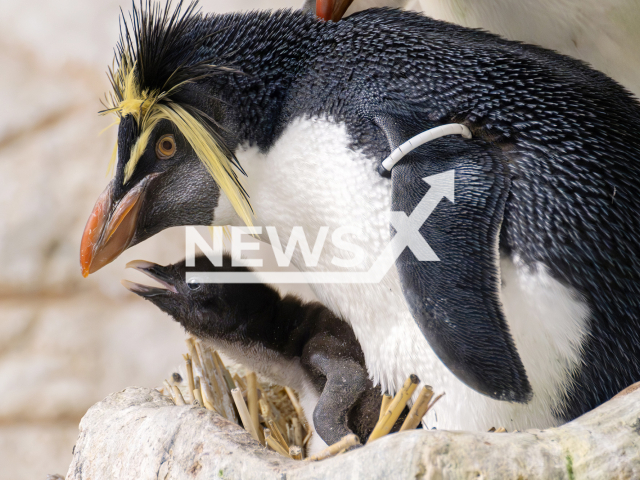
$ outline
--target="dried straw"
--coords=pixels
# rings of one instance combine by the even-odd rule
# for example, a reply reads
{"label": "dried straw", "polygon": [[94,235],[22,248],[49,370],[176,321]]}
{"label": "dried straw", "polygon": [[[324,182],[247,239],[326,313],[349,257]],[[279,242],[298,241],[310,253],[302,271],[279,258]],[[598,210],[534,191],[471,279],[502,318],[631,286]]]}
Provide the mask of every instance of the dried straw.
{"label": "dried straw", "polygon": [[175,385],[173,385],[172,388],[173,395],[174,401],[176,405],[181,406],[186,405],[186,403],[183,397],[179,388]]}
{"label": "dried straw", "polygon": [[258,433],[261,444],[265,443],[262,430],[260,426],[259,415],[258,393],[257,386],[257,378],[255,372],[250,372],[246,375],[247,385],[247,397],[248,407],[254,427]]}
{"label": "dried straw", "polygon": [[195,346],[198,341],[192,337],[186,338],[186,344],[189,351],[189,354],[193,362],[193,368],[202,372],[202,366],[198,355]]}
{"label": "dried straw", "polygon": [[233,379],[235,383],[240,389],[246,393],[247,391],[247,386],[243,379],[237,374],[236,373],[233,377]]}
{"label": "dried straw", "polygon": [[264,430],[265,440],[268,446],[277,452],[284,456],[289,457],[288,449],[285,449],[273,436],[271,430],[268,428]]}
{"label": "dried straw", "polygon": [[303,440],[303,431],[301,423],[297,417],[292,417],[292,423],[293,431],[294,445],[301,447],[304,445]]}
{"label": "dried straw", "polygon": [[429,409],[429,403],[433,395],[433,389],[429,386],[424,386],[413,405],[402,426],[399,431],[414,429],[418,426]]}
{"label": "dried straw", "polygon": [[198,406],[199,405],[206,408],[204,402],[201,391],[200,384],[200,378],[198,375],[195,380],[195,387],[193,391],[194,399],[198,402]]}
{"label": "dried straw", "polygon": [[265,399],[261,398],[259,402],[262,414],[265,420],[271,431],[272,436],[288,451],[289,446],[282,433],[273,415],[273,411],[270,405]]}
{"label": "dried straw", "polygon": [[205,407],[209,410],[215,411],[225,417],[224,412],[220,411],[216,406],[217,403],[214,398],[210,383],[207,379],[200,379],[200,377],[196,377],[200,380],[200,388]]}
{"label": "dried straw", "polygon": [[254,439],[264,445],[264,442],[260,442],[260,438],[257,433],[254,427],[251,417],[241,393],[238,388],[234,388],[231,392],[241,419],[245,429],[251,434]]}
{"label": "dried straw", "polygon": [[392,400],[391,396],[387,394],[383,394],[381,404],[381,405],[379,417],[380,420],[386,411],[387,411],[388,407]]}
{"label": "dried straw", "polygon": [[190,399],[190,403],[193,403],[194,398],[192,393],[195,388],[195,383],[194,379],[192,363],[192,359],[190,354],[184,354],[183,357],[185,361],[186,369],[187,373],[188,389]]}
{"label": "dried straw", "polygon": [[411,375],[405,382],[403,386],[398,392],[388,407],[386,411],[379,420],[366,443],[370,443],[390,432],[417,386],[419,382],[417,375]]}
{"label": "dried straw", "polygon": [[273,418],[278,425],[281,431],[286,431],[286,421],[283,414],[280,411],[273,403],[261,388],[258,388],[260,395],[260,399],[265,401],[269,406],[270,413]]}
{"label": "dried straw", "polygon": [[285,387],[285,391],[291,402],[300,421],[304,422],[306,418],[302,407],[294,391],[289,387]]}
{"label": "dried straw", "polygon": [[[181,384],[185,391],[165,380],[161,391],[172,398],[176,405],[186,405],[185,397],[193,404],[215,412],[236,423],[242,423],[253,438],[284,456],[299,460],[304,458],[304,454],[314,431],[309,427],[302,407],[295,392],[289,387],[272,386],[259,383],[255,372],[249,372],[245,378],[237,374],[232,376],[217,352],[196,338],[190,337],[186,342],[189,353],[184,355],[187,385]],[[388,434],[417,386],[418,380],[413,374],[393,399],[387,395],[383,396],[380,417],[369,442]],[[423,416],[443,395],[428,403],[434,393],[426,386],[421,392],[403,424],[402,430],[414,428],[419,424]],[[308,460],[318,460],[342,453],[358,443],[356,435],[349,435]]]}
{"label": "dried straw", "polygon": [[234,381],[224,363],[217,352],[214,350],[212,353],[216,367],[220,372],[224,379],[227,385],[229,391],[233,390],[236,386]]}
{"label": "dried straw", "polygon": [[326,448],[317,454],[307,458],[306,461],[316,461],[325,459],[338,454],[353,446],[359,444],[359,440],[357,436],[353,434],[349,434],[344,437],[339,441],[332,445]]}

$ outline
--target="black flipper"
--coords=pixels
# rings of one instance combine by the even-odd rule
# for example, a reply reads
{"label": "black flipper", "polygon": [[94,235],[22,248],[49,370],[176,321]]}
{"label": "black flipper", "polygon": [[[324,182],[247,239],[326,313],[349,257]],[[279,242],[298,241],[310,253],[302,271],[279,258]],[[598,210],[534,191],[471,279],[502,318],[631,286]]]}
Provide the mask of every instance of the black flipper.
{"label": "black flipper", "polygon": [[[509,332],[499,297],[500,280],[498,239],[510,183],[507,164],[501,153],[491,151],[479,140],[468,140],[454,135],[438,139],[415,150],[402,159],[392,170],[392,211],[411,214],[430,189],[438,189],[438,185],[430,186],[424,178],[455,170],[455,204],[443,198],[418,230],[440,261],[419,261],[409,248],[405,248],[396,263],[404,295],[414,318],[436,354],[455,375],[472,388],[495,399],[526,403],[533,395],[525,370]],[[391,227],[392,237],[397,232]]]}

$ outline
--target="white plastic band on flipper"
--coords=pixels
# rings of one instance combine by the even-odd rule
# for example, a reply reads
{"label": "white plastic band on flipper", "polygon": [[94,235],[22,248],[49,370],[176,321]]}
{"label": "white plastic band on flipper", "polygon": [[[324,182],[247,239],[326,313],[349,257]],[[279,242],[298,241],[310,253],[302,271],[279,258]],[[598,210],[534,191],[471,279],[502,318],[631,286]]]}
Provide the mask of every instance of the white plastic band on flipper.
{"label": "white plastic band on flipper", "polygon": [[423,132],[404,143],[394,150],[382,163],[383,168],[389,172],[403,157],[416,148],[428,142],[443,136],[458,134],[468,139],[472,138],[471,132],[465,125],[459,124],[448,124],[439,126]]}

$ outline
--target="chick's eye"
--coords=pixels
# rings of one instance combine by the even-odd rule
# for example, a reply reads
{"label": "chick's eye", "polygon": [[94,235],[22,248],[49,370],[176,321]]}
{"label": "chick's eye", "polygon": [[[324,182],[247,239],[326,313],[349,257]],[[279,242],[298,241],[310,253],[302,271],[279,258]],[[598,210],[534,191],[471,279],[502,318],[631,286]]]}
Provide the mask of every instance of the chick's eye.
{"label": "chick's eye", "polygon": [[157,141],[156,148],[156,154],[158,158],[163,159],[168,159],[174,156],[176,152],[176,145],[175,140],[173,135],[169,134],[163,136]]}
{"label": "chick's eye", "polygon": [[188,288],[192,290],[197,290],[201,288],[201,284],[200,283],[199,284],[197,279],[191,279],[187,284]]}

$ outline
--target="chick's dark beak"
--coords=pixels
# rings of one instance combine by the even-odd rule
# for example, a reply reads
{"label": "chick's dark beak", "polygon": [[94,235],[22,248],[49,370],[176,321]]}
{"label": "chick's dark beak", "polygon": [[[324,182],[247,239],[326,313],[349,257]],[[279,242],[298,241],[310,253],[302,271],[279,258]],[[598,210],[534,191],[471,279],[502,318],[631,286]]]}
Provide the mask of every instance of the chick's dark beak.
{"label": "chick's dark beak", "polygon": [[346,11],[353,1],[354,0],[316,0],[316,13],[317,17],[327,21],[331,20],[335,22],[339,21],[344,15]]}
{"label": "chick's dark beak", "polygon": [[138,218],[143,202],[145,192],[149,184],[158,174],[150,174],[137,184],[119,201],[114,201],[113,194],[113,182],[110,183],[98,199],[88,220],[82,237],[80,253],[80,260],[83,276],[86,277],[108,264],[120,255],[130,245],[135,233]]}
{"label": "chick's dark beak", "polygon": [[154,287],[140,284],[126,280],[120,282],[129,290],[143,297],[152,297],[162,295],[169,295],[169,292],[178,293],[174,283],[174,278],[167,268],[147,261],[138,260],[127,263],[126,268],[132,268],[143,273],[162,285],[166,288]]}

